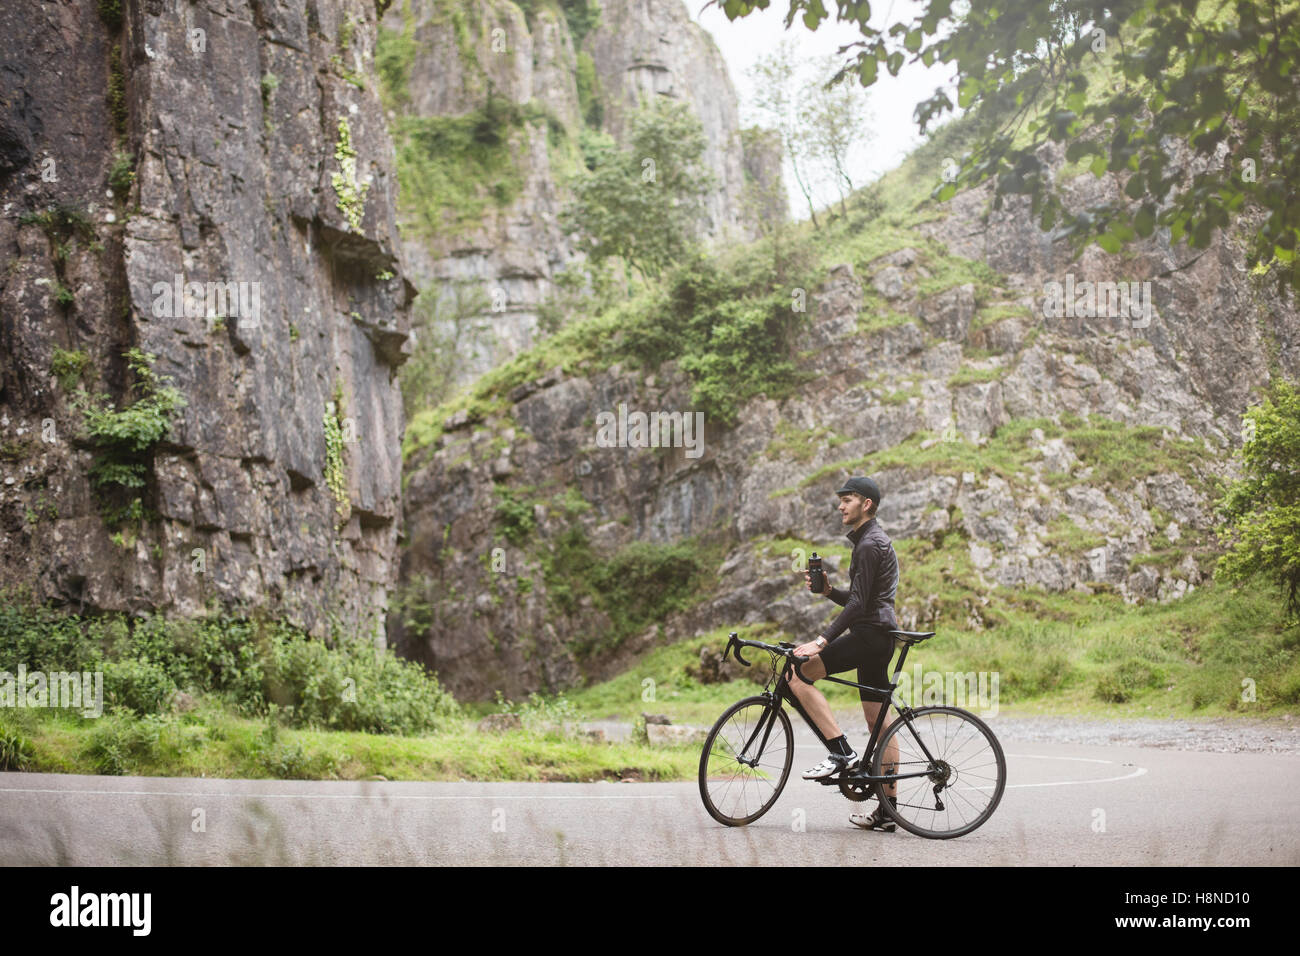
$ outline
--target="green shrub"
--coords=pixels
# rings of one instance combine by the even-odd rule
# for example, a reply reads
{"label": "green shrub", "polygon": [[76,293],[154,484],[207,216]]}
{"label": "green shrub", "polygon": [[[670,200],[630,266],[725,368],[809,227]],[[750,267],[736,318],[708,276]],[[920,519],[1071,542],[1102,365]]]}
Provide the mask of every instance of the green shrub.
{"label": "green shrub", "polygon": [[495,489],[498,500],[495,509],[496,519],[509,541],[515,544],[523,544],[535,529],[536,523],[534,505],[518,496],[517,492],[507,487],[498,485]]}
{"label": "green shrub", "polygon": [[25,607],[0,599],[0,670],[14,671],[19,663],[23,664],[31,671],[61,671],[96,670],[103,656],[101,641],[103,621],[88,621],[65,615],[44,606]]}
{"label": "green shrub", "polygon": [[1122,703],[1129,700],[1140,691],[1162,685],[1167,680],[1164,670],[1138,658],[1130,658],[1109,668],[1098,677],[1095,690],[1095,696],[1102,701],[1113,703]]}
{"label": "green shrub", "polygon": [[432,732],[444,718],[459,712],[454,700],[417,664],[397,659],[390,651],[379,652],[368,640],[350,640],[331,650],[321,642],[300,636],[277,641],[267,671],[267,698],[280,707],[288,709],[293,723],[330,729],[385,733],[412,734]]}
{"label": "green shrub", "polygon": [[107,102],[114,129],[118,135],[125,136],[129,117],[126,96],[126,82],[122,62],[120,45],[114,44],[111,49],[109,58],[110,70],[107,91]]}
{"label": "green shrub", "polygon": [[116,710],[126,710],[139,715],[162,713],[167,709],[172,696],[176,691],[176,685],[161,666],[146,660],[128,658],[123,660],[105,662],[103,667],[105,702]]}
{"label": "green shrub", "polygon": [[0,771],[26,771],[35,761],[35,753],[32,743],[18,728],[11,726],[6,722],[0,722]]}
{"label": "green shrub", "polygon": [[333,648],[280,621],[222,617],[200,620],[168,620],[160,615],[133,621],[117,614],[89,620],[60,614],[52,610],[0,601],[0,670],[14,670],[19,662],[34,670],[104,670],[106,701],[119,710],[143,714],[163,712],[176,688],[216,696],[245,715],[257,716],[282,710],[288,723],[376,733],[427,733],[460,711],[454,700],[420,665],[399,659],[390,651],[379,652],[369,640],[346,641]]}
{"label": "green shrub", "polygon": [[1008,700],[1016,701],[1040,696],[1058,691],[1069,682],[1074,673],[1074,669],[1066,653],[1055,652],[1040,656],[1034,655],[1022,655],[1000,676],[999,693],[1005,694]]}
{"label": "green shrub", "polygon": [[122,0],[99,0],[98,11],[101,20],[110,30],[115,32],[121,28],[123,21]]}
{"label": "green shrub", "polygon": [[75,295],[72,290],[56,280],[53,280],[52,285],[55,300],[61,307],[66,308],[71,307],[75,302]]}
{"label": "green shrub", "polygon": [[556,610],[567,615],[575,613],[585,596],[612,621],[608,632],[590,632],[575,640],[574,649],[579,658],[615,648],[627,637],[687,605],[693,600],[705,566],[694,543],[661,544],[635,541],[606,559],[593,551],[580,526],[575,524],[559,535],[539,557],[546,582],[548,599]]}
{"label": "green shrub", "polygon": [[[93,398],[82,389],[77,392],[72,402],[83,418],[84,439],[95,447],[97,454],[89,472],[92,483],[99,489],[133,492],[144,486],[154,447],[165,437],[171,426],[173,416],[188,403],[177,389],[163,384],[171,380],[152,371],[155,355],[133,348],[123,354],[135,378],[132,390],[136,399],[121,410],[114,408],[107,393]],[[141,513],[139,497],[123,507],[105,514],[111,524]]]}
{"label": "green shrub", "polygon": [[517,715],[524,732],[551,739],[574,739],[584,734],[581,724],[584,718],[570,699],[561,694],[551,698],[545,698],[535,693],[531,694],[526,701],[516,703],[504,700],[498,691],[496,698],[498,712]]}
{"label": "green shrub", "polygon": [[93,221],[86,210],[73,204],[63,203],[52,205],[41,211],[20,214],[19,223],[23,225],[38,225],[53,244],[63,243],[75,237],[88,242],[94,240],[95,236]]}
{"label": "green shrub", "polygon": [[[800,381],[793,357],[795,339],[806,321],[806,312],[796,312],[790,289],[774,287],[771,274],[728,269],[716,260],[697,253],[669,272],[662,295],[649,306],[631,315],[623,329],[620,356],[651,369],[674,358],[693,381],[692,401],[709,416],[732,425],[743,403],[761,393],[780,398]],[[815,303],[805,301],[806,308],[815,308]]]}
{"label": "green shrub", "polygon": [[1280,702],[1288,704],[1300,704],[1300,670],[1287,675],[1279,681],[1277,688],[1277,697]]}
{"label": "green shrub", "polygon": [[133,154],[119,151],[115,155],[109,173],[109,182],[110,188],[116,198],[120,201],[125,201],[135,178]]}
{"label": "green shrub", "polygon": [[52,354],[51,365],[51,373],[57,377],[61,388],[69,392],[81,378],[85,370],[89,366],[90,358],[87,353],[77,350],[69,351],[55,347]]}
{"label": "green shrub", "polygon": [[142,769],[142,765],[157,757],[164,731],[171,723],[169,718],[152,714],[138,719],[128,715],[114,715],[99,718],[88,742],[86,754],[92,761],[98,773],[109,775],[127,775]]}
{"label": "green shrub", "polygon": [[322,752],[309,753],[300,741],[281,741],[279,734],[279,727],[274,713],[262,733],[252,746],[252,754],[258,766],[270,776],[279,779],[316,779],[337,775],[338,759],[331,754]]}

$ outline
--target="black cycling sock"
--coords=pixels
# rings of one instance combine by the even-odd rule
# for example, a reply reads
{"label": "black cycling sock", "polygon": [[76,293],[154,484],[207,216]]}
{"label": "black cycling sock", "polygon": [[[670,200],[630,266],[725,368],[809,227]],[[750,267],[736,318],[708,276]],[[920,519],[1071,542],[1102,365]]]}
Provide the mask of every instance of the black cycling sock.
{"label": "black cycling sock", "polygon": [[848,743],[846,735],[841,736],[827,743],[831,753],[846,757],[852,753],[852,751]]}

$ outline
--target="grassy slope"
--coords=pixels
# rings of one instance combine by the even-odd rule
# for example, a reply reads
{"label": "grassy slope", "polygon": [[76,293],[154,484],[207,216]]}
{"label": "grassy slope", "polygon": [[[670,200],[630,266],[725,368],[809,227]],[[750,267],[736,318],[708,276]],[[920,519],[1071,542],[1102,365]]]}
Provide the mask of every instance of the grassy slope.
{"label": "grassy slope", "polygon": [[[1002,712],[1054,713],[1096,717],[1171,717],[1272,716],[1294,711],[1300,703],[1300,667],[1295,666],[1300,629],[1281,630],[1275,593],[1254,587],[1235,591],[1210,585],[1177,602],[1131,607],[1115,597],[1021,591],[1017,603],[998,608],[1006,621],[996,629],[975,632],[940,626],[936,637],[909,652],[905,671],[910,677],[918,663],[926,671],[999,673],[998,706]],[[758,691],[748,680],[703,686],[685,672],[698,662],[701,647],[723,648],[726,627],[705,636],[655,650],[619,677],[568,695],[572,705],[594,717],[629,719],[643,712],[667,714],[675,722],[709,725],[727,704]],[[856,710],[856,690],[831,684],[826,694],[836,709]],[[913,566],[913,580],[926,581],[946,558]],[[1244,681],[1253,682],[1254,701],[1243,700]],[[644,700],[648,680],[653,681],[653,700]],[[772,641],[783,636],[770,631],[757,639]],[[753,661],[763,661],[764,654],[747,655]]]}

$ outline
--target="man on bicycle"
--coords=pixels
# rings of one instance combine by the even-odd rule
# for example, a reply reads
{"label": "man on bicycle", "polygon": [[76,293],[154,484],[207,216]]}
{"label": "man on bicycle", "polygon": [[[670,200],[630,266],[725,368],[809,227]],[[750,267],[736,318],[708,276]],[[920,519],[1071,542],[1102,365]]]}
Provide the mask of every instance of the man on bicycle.
{"label": "man on bicycle", "polygon": [[[880,688],[889,687],[887,667],[893,654],[894,640],[889,631],[898,629],[893,604],[898,581],[898,561],[891,542],[874,518],[882,495],[877,484],[869,477],[851,477],[838,492],[842,524],[852,529],[846,535],[853,543],[848,590],[831,588],[827,579],[822,593],[844,609],[815,639],[796,648],[794,654],[809,659],[800,667],[806,682],[792,678],[789,688],[833,748],[825,760],[802,775],[806,779],[818,779],[833,775],[858,758],[836,723],[826,698],[811,682],[857,666],[857,683]],[[893,831],[896,825],[880,806],[872,814],[852,813],[849,820],[862,828]],[[869,730],[885,716],[887,704],[867,699],[865,690],[859,693]],[[897,766],[898,746],[892,739],[882,758],[885,768]],[[889,783],[886,792],[892,804],[896,799],[896,786]],[[811,590],[811,577],[805,572]]]}

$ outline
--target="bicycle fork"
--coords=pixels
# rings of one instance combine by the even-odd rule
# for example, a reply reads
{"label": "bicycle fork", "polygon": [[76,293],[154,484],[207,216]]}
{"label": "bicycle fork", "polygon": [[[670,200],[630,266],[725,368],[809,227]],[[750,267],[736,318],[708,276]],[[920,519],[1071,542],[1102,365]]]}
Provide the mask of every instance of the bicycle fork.
{"label": "bicycle fork", "polygon": [[[766,710],[740,752],[736,757],[737,761],[752,768],[756,768],[758,761],[758,756],[746,759],[744,754],[753,752],[758,755],[765,753],[770,734],[777,721],[778,704],[775,700],[772,706]],[[762,740],[756,750],[752,749],[761,732]]]}

